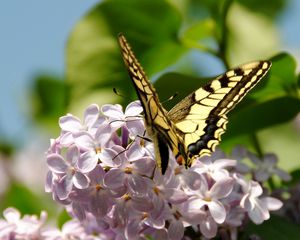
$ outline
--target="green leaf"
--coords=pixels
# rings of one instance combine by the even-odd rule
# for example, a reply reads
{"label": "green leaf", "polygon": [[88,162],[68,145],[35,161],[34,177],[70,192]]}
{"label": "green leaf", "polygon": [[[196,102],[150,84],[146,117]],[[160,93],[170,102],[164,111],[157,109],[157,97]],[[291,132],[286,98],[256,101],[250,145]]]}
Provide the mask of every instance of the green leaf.
{"label": "green leaf", "polygon": [[16,182],[12,182],[8,190],[2,198],[0,204],[0,212],[3,212],[4,209],[12,206],[18,209],[21,213],[26,214],[35,214],[39,215],[41,211],[45,209],[46,207],[47,206],[43,204],[43,201],[39,201],[40,198],[29,189],[25,186],[21,184]]}
{"label": "green leaf", "polygon": [[[164,105],[166,109],[170,110],[172,106],[173,106],[181,100],[186,96],[193,92],[201,86],[208,82],[208,78],[199,78],[193,77],[178,73],[167,73],[163,75],[154,83],[154,85],[158,93],[159,97],[162,102],[165,102]],[[171,101],[165,101],[175,94],[177,94],[175,98]]]}
{"label": "green leaf", "polygon": [[66,210],[62,210],[64,211],[61,211],[57,218],[57,224],[59,228],[62,228],[63,224],[71,219],[70,215],[68,214]]}
{"label": "green leaf", "polygon": [[251,134],[261,129],[270,127],[273,125],[280,124],[289,121],[295,117],[300,110],[300,99],[289,97],[282,97],[280,98],[272,99],[272,100],[257,104],[253,104],[249,106],[241,108],[241,107],[236,111],[229,117],[228,132],[227,136],[229,135],[233,136],[245,134]]}
{"label": "green leaf", "polygon": [[181,39],[184,45],[190,48],[197,48],[201,50],[206,50],[210,51],[210,49],[215,49],[216,51],[216,42],[214,42],[215,39],[213,38],[215,33],[215,22],[211,19],[206,19],[198,22],[192,25],[184,31],[181,35]]}
{"label": "green leaf", "polygon": [[34,85],[32,90],[33,96],[33,114],[36,120],[53,123],[53,122],[57,123],[57,118],[65,113],[68,104],[68,100],[69,90],[66,84],[63,80],[53,76],[47,75],[39,75],[34,81]]}
{"label": "green leaf", "polygon": [[[15,149],[13,145],[7,141],[3,140],[5,139],[0,139],[0,154],[4,156],[8,156],[9,157],[13,155],[15,151]],[[5,158],[4,159],[5,161]]]}
{"label": "green leaf", "polygon": [[252,235],[257,235],[262,239],[291,240],[298,240],[300,235],[300,230],[299,226],[281,217],[274,215],[269,220],[260,225],[256,225],[252,223],[248,225],[241,239],[242,240],[250,239],[249,237]]}
{"label": "green leaf", "polygon": [[117,0],[113,1],[105,1],[101,3],[79,21],[73,30],[68,41],[66,54],[67,58],[67,67],[66,71],[67,77],[72,86],[72,105],[77,106],[79,101],[86,101],[83,99],[92,95],[97,97],[93,100],[99,104],[107,101],[100,93],[100,91],[106,91],[105,96],[109,93],[111,93],[115,102],[120,99],[112,93],[114,87],[125,94],[129,97],[133,96],[134,89],[131,84],[121,56],[119,47],[117,43],[117,37],[120,32],[124,33],[145,70],[150,75],[162,70],[176,61],[185,51],[178,41],[176,36],[181,23],[181,19],[178,11],[165,1],[158,0],[150,1],[128,0],[125,5],[123,0]]}
{"label": "green leaf", "polygon": [[273,0],[271,5],[269,1],[253,0],[238,0],[238,2],[242,4],[248,8],[252,11],[261,13],[268,17],[270,17],[272,18],[276,16],[281,13],[282,13],[283,8],[284,9],[288,2],[287,0]]}
{"label": "green leaf", "polygon": [[284,184],[290,186],[294,186],[298,184],[299,184],[300,180],[300,169],[296,169],[298,170],[295,170],[290,173],[292,177],[291,181],[290,181]]}
{"label": "green leaf", "polygon": [[270,99],[289,95],[292,96],[297,97],[298,93],[297,92],[297,85],[296,66],[296,62],[294,58],[290,55],[286,53],[280,53],[269,60],[272,62],[272,65],[267,78],[263,79],[259,85],[255,89],[251,95],[251,97],[255,99],[260,102]]}

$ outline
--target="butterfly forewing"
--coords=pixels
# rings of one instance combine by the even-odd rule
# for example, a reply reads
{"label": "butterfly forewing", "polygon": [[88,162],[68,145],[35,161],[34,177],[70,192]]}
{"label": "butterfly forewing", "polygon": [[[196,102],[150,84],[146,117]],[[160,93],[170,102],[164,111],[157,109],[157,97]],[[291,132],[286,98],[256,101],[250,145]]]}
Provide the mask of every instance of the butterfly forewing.
{"label": "butterfly forewing", "polygon": [[164,175],[168,165],[169,154],[168,156],[168,145],[173,152],[175,156],[179,154],[178,146],[180,145],[180,136],[177,135],[176,129],[173,123],[169,119],[167,115],[167,111],[161,105],[158,97],[154,88],[149,81],[146,75],[138,61],[135,56],[124,36],[120,34],[119,37],[119,42],[121,49],[123,58],[128,71],[133,83],[142,106],[144,111],[145,119],[145,123],[147,132],[150,136],[153,141],[155,149],[155,153],[156,161],[158,166]]}
{"label": "butterfly forewing", "polygon": [[236,104],[241,101],[244,96],[259,82],[269,69],[272,64],[268,61],[259,61],[243,65],[233,70],[229,71],[213,80],[208,84],[192,93],[172,108],[168,115],[170,120],[175,123],[178,133],[182,138],[184,143],[188,150],[188,159],[185,165],[190,166],[195,156],[209,155],[219,143],[221,139],[221,135],[225,132],[226,128],[227,118],[226,114],[237,105]]}

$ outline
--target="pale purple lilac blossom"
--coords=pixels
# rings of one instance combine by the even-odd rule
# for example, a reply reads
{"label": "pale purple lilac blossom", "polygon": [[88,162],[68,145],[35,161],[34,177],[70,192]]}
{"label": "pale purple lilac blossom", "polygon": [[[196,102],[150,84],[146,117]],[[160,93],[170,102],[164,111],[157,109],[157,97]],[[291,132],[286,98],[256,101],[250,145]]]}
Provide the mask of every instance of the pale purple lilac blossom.
{"label": "pale purple lilac blossom", "polygon": [[77,218],[85,229],[89,226],[93,226],[93,233],[100,236],[104,233],[108,233],[116,239],[146,239],[150,236],[155,239],[182,239],[188,227],[196,230],[201,235],[208,239],[216,236],[220,228],[225,226],[230,230],[232,237],[237,236],[237,228],[243,224],[248,215],[253,222],[260,223],[269,218],[269,211],[281,208],[281,202],[271,197],[263,196],[260,184],[252,180],[246,181],[243,175],[238,174],[237,161],[227,157],[221,151],[217,151],[210,157],[205,157],[195,162],[191,168],[187,169],[178,165],[170,151],[169,166],[164,176],[160,174],[160,170],[155,167],[155,157],[152,143],[148,141],[149,137],[145,133],[144,121],[140,114],[142,110],[138,100],[128,105],[124,114],[120,105],[105,105],[101,108],[94,104],[86,110],[83,123],[71,114],[60,118],[61,136],[51,141],[51,145],[47,153],[47,161],[49,168],[46,184],[46,191],[51,192],[55,200],[66,206],[72,216]]}
{"label": "pale purple lilac blossom", "polygon": [[[43,240],[66,240],[73,239],[84,240],[113,240],[116,235],[111,232],[107,231],[102,228],[101,236],[94,236],[89,228],[85,227],[84,223],[80,222],[76,219],[73,219],[65,223],[64,224],[61,229],[47,226],[46,223],[47,215],[45,211],[41,212],[40,217],[33,215],[24,215],[22,218],[20,213],[17,209],[13,208],[6,208],[3,213],[3,219],[0,218],[0,239],[3,240]],[[92,220],[90,217],[90,224]]]}

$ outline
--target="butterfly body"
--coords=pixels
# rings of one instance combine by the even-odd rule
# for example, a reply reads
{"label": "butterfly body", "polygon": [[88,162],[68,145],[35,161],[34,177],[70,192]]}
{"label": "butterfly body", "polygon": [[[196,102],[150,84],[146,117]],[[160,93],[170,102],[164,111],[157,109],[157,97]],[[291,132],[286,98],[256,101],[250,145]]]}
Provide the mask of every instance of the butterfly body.
{"label": "butterfly body", "polygon": [[157,165],[164,175],[167,168],[169,156],[168,151],[169,146],[175,157],[181,160],[186,167],[190,167],[196,157],[206,155],[210,155],[215,149],[221,140],[221,135],[226,131],[227,117],[228,113],[259,81],[267,72],[272,64],[268,61],[259,61],[246,64],[229,71],[213,80],[203,87],[193,92],[177,104],[168,112],[164,109],[159,100],[157,93],[145,74],[141,66],[132,51],[124,36],[120,34],[119,41],[124,61],[144,111],[145,117],[145,124],[147,132],[153,141],[154,145]]}

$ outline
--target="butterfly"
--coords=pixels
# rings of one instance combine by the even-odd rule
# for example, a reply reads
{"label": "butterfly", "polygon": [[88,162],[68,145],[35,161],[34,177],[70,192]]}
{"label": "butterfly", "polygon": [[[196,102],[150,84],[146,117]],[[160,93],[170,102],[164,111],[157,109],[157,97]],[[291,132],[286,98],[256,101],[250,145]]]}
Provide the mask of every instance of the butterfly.
{"label": "butterfly", "polygon": [[156,164],[163,174],[167,171],[169,156],[169,148],[171,149],[178,162],[186,167],[190,167],[196,158],[206,155],[210,155],[221,141],[221,136],[225,131],[228,120],[227,115],[242,99],[263,77],[267,73],[271,66],[271,61],[257,61],[242,65],[221,75],[214,79],[204,86],[191,93],[172,108],[169,112],[163,107],[153,86],[148,79],[143,69],[134,54],[124,35],[120,34],[118,38],[122,56],[135,89],[144,111],[144,120],[147,132],[154,144]]}

